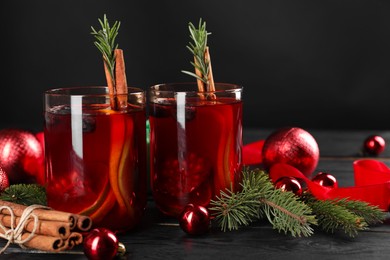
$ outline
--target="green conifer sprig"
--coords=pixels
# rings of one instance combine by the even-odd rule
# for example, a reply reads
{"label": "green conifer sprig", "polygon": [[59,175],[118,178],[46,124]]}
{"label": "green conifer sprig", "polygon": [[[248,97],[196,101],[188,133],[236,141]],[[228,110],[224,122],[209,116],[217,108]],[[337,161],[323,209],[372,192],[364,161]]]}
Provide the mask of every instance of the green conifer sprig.
{"label": "green conifer sprig", "polygon": [[46,192],[44,187],[40,185],[36,184],[13,184],[4,190],[0,195],[0,199],[6,201],[28,206],[33,204],[42,205],[46,206],[47,204]]}
{"label": "green conifer sprig", "polygon": [[293,193],[275,189],[268,176],[264,171],[244,169],[243,173],[242,190],[239,192],[234,192],[229,189],[225,191],[215,200],[211,201],[211,205],[210,210],[223,231],[237,229],[241,225],[248,225],[252,222],[260,219],[266,217],[276,230],[289,233],[293,236],[310,236],[313,231],[310,225],[316,224],[316,220],[309,207],[295,197]]}
{"label": "green conifer sprig", "polygon": [[377,206],[372,206],[365,202],[345,199],[347,198],[327,200],[317,200],[309,193],[304,193],[303,200],[312,208],[318,219],[319,225],[320,228],[327,232],[332,233],[338,230],[342,230],[351,237],[357,236],[359,231],[368,229],[369,225],[377,224],[382,222],[385,216],[385,214]]}
{"label": "green conifer sprig", "polygon": [[383,223],[386,214],[376,206],[373,206],[368,203],[363,201],[349,200],[345,198],[338,200],[335,201],[336,204],[346,208],[347,209],[358,216],[363,218],[366,222],[369,225],[373,225]]}
{"label": "green conifer sprig", "polygon": [[358,233],[360,231],[367,229],[368,226],[364,219],[351,212],[346,208],[340,205],[337,205],[334,200],[321,200],[311,199],[307,201],[308,205],[312,208],[318,219],[319,227],[326,232],[333,233],[338,230],[342,230],[351,237],[355,237]]}
{"label": "green conifer sprig", "polygon": [[242,225],[247,225],[262,218],[266,218],[277,231],[294,236],[309,236],[313,234],[313,230],[312,225],[318,225],[322,230],[332,233],[338,230],[341,230],[351,237],[355,237],[359,231],[367,229],[369,225],[380,223],[385,218],[385,214],[377,206],[372,206],[365,202],[345,199],[323,200],[318,200],[308,192],[305,192],[303,196],[299,197],[290,192],[283,191],[279,189],[275,189],[266,172],[259,170],[250,170],[247,168],[243,170],[243,179],[241,183],[242,189],[238,192],[234,192],[230,189],[221,192],[220,196],[211,201],[210,211],[223,231],[238,229]]}

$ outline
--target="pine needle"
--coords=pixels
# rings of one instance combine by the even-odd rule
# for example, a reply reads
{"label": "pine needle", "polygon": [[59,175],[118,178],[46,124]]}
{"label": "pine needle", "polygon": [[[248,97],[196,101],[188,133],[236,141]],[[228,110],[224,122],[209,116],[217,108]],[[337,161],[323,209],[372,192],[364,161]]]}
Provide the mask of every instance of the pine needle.
{"label": "pine needle", "polygon": [[28,206],[35,204],[47,206],[47,202],[45,188],[37,184],[12,184],[1,193],[0,198],[2,200],[11,202]]}
{"label": "pine needle", "polygon": [[341,199],[323,200],[317,200],[310,193],[305,193],[303,197],[304,201],[312,208],[318,219],[318,223],[320,228],[327,232],[332,233],[338,230],[341,230],[351,237],[357,236],[359,231],[368,229],[369,225],[382,222],[385,216],[383,212],[378,207],[372,206],[365,202],[359,201],[348,200],[345,198]]}
{"label": "pine needle", "polygon": [[340,206],[344,207],[358,216],[363,218],[367,223],[369,225],[373,225],[382,223],[385,218],[386,214],[379,208],[377,206],[373,206],[364,201],[348,200],[344,198],[344,199],[337,200],[335,203]]}
{"label": "pine needle", "polygon": [[289,233],[293,236],[310,236],[313,232],[310,224],[316,224],[316,218],[311,214],[311,209],[302,202],[292,192],[284,192],[275,188],[264,171],[243,169],[242,189],[239,193],[228,189],[221,194],[216,200],[211,201],[211,205],[210,210],[223,231],[238,229],[239,225],[248,225],[252,222],[260,219],[265,216],[277,231],[282,232]]}

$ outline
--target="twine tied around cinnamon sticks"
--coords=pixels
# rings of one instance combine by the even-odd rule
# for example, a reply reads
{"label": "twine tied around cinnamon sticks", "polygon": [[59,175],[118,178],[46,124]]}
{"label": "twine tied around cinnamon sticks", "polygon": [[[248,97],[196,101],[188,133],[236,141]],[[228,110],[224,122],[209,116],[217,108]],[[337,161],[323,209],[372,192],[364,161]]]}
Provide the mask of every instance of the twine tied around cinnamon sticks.
{"label": "twine tied around cinnamon sticks", "polygon": [[[31,205],[24,210],[19,222],[15,227],[16,222],[15,219],[15,215],[12,209],[8,206],[1,206],[0,211],[7,210],[10,214],[11,220],[11,224],[8,230],[0,221],[0,229],[1,227],[0,237],[4,238],[4,239],[8,240],[7,244],[0,251],[0,255],[8,248],[11,243],[15,243],[24,248],[23,244],[31,240],[35,233],[37,228],[38,222],[38,217],[32,211],[38,208],[43,208],[47,209],[49,208],[44,206],[38,205]],[[32,232],[24,239],[22,239],[22,235],[24,230],[24,227],[31,218],[34,223]]]}
{"label": "twine tied around cinnamon sticks", "polygon": [[92,222],[89,217],[55,210],[44,206],[38,205],[26,206],[5,201],[0,200],[0,237],[8,240],[7,244],[0,250],[0,254],[4,252],[12,243],[17,244],[23,248],[27,248],[45,251],[57,252],[73,248],[73,247],[82,243],[83,239],[81,232],[86,232],[91,228]]}

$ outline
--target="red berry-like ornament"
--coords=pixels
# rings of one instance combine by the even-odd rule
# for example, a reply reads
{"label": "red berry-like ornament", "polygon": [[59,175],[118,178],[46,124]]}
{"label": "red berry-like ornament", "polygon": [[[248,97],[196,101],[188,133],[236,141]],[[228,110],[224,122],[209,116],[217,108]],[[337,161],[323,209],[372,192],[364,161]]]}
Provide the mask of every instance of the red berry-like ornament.
{"label": "red berry-like ornament", "polygon": [[298,169],[307,177],[311,175],[317,166],[319,159],[319,148],[317,142],[311,134],[301,128],[293,127],[279,129],[274,132],[265,140],[262,152],[263,163],[266,169],[269,169],[273,164],[280,163],[286,163]]}
{"label": "red berry-like ornament", "polygon": [[378,155],[384,151],[385,147],[385,142],[384,138],[378,135],[371,135],[365,139],[363,147],[364,152],[369,155]]}
{"label": "red berry-like ornament", "polygon": [[275,184],[275,188],[281,189],[284,191],[289,191],[294,193],[295,195],[300,196],[301,196],[303,191],[302,187],[300,183],[296,178],[292,177],[282,177],[276,181]]}
{"label": "red berry-like ornament", "polygon": [[208,210],[205,207],[192,204],[187,204],[179,217],[179,223],[182,230],[191,235],[200,235],[204,234],[209,231],[210,225],[210,218]]}
{"label": "red berry-like ornament", "polygon": [[8,176],[7,175],[0,166],[0,193],[4,191],[5,189],[9,187],[10,183],[9,182]]}
{"label": "red berry-like ornament", "polygon": [[113,232],[108,229],[104,228],[96,228],[91,230],[84,240],[83,244],[84,252],[88,259],[93,260],[108,260],[113,259],[116,255],[118,251],[119,242],[116,236]]}
{"label": "red berry-like ornament", "polygon": [[336,178],[332,175],[328,173],[323,172],[319,172],[312,180],[312,181],[317,183],[322,186],[330,188],[336,188],[338,187],[338,183]]}
{"label": "red berry-like ornament", "polygon": [[33,183],[44,184],[44,154],[42,146],[34,134],[28,131],[19,129],[4,129],[0,131],[0,164],[8,176],[10,184],[25,183]]}

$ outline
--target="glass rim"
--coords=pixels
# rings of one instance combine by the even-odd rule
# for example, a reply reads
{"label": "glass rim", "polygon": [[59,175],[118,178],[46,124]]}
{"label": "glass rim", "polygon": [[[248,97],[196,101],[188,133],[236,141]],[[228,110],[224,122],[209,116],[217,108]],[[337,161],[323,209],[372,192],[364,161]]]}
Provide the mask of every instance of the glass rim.
{"label": "glass rim", "polygon": [[[74,87],[61,87],[45,90],[44,93],[45,95],[56,96],[85,96],[92,97],[113,96],[134,95],[141,94],[145,95],[145,91],[140,88],[134,87],[127,87],[128,93],[118,94],[112,95],[114,94],[109,94],[107,86],[78,86]],[[88,90],[94,90],[92,89],[99,90],[107,90],[107,92],[105,93],[89,93],[88,94]],[[82,92],[86,90],[87,90],[86,92]]]}
{"label": "glass rim", "polygon": [[152,92],[169,93],[181,93],[200,94],[198,93],[207,94],[229,92],[233,93],[236,92],[243,91],[243,87],[244,86],[232,83],[217,82],[213,83],[217,86],[227,86],[232,88],[222,89],[217,89],[213,91],[206,91],[202,92],[197,90],[197,88],[193,90],[186,90],[164,89],[156,89],[156,87],[163,86],[171,87],[176,86],[188,86],[192,85],[195,86],[198,84],[195,82],[173,82],[169,83],[163,83],[157,84],[150,86],[148,90]]}

